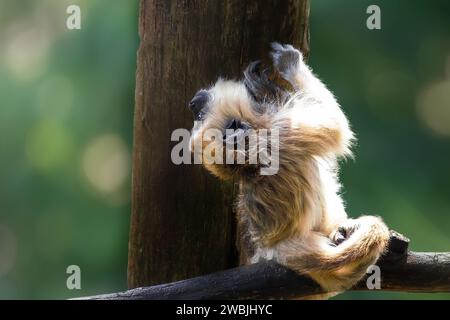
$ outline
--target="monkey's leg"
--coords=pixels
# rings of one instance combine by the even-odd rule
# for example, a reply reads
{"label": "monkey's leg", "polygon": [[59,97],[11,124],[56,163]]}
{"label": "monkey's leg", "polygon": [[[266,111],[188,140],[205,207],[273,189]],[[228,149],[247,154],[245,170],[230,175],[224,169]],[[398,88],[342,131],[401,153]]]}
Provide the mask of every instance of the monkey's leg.
{"label": "monkey's leg", "polygon": [[314,232],[297,239],[293,238],[283,243],[278,247],[279,253],[279,257],[282,257],[288,267],[300,273],[305,273],[309,275],[321,285],[325,289],[332,292],[345,290],[353,285],[363,277],[367,268],[376,262],[379,257],[384,251],[389,241],[389,232],[387,228],[380,218],[371,216],[363,216],[357,219],[350,220],[349,224],[344,226],[344,228],[354,228],[353,233],[344,241],[338,245],[333,244],[328,236],[320,233]]}
{"label": "monkey's leg", "polygon": [[305,152],[314,155],[326,155],[330,153],[334,153],[340,155],[350,153],[349,148],[351,142],[353,138],[353,134],[349,126],[348,122],[339,105],[332,94],[320,80],[315,76],[304,62],[301,52],[290,45],[282,45],[275,43],[271,45],[273,49],[272,56],[274,65],[282,76],[293,85],[299,94],[291,103],[280,116],[290,118],[293,130],[291,133],[297,136],[297,140]]}

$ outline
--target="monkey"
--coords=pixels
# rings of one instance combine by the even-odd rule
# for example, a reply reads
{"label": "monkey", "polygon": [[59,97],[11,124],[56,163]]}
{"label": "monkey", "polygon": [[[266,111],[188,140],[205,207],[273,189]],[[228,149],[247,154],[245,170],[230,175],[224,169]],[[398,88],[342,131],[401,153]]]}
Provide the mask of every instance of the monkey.
{"label": "monkey", "polygon": [[[240,164],[202,162],[205,168],[220,179],[237,181],[239,188],[236,203],[238,238],[241,264],[251,264],[265,260],[273,260],[297,272],[312,278],[331,296],[350,288],[363,278],[368,267],[376,262],[385,251],[389,240],[389,230],[380,217],[367,215],[354,219],[348,218],[341,192],[341,185],[338,178],[339,160],[353,157],[351,149],[356,139],[348,120],[333,94],[305,62],[302,53],[291,45],[271,43],[271,67],[291,88],[285,87],[271,77],[268,69],[263,69],[260,61],[249,63],[242,80],[219,80],[209,88],[199,90],[189,104],[195,120],[190,140],[191,150],[199,143],[203,148],[214,146],[220,151],[230,136],[245,136],[246,132],[266,130],[270,133],[277,131],[279,144],[278,156],[279,168],[274,175],[260,175],[260,171],[267,163],[249,164],[249,152],[260,152],[247,147],[243,149],[246,161]],[[224,136],[220,139],[201,139],[208,129],[219,130]]]}

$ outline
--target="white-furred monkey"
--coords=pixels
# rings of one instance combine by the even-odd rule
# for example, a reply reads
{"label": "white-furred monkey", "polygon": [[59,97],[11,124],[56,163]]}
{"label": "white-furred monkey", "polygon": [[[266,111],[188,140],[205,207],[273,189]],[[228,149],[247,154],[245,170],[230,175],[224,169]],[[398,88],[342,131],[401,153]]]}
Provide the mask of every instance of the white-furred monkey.
{"label": "white-furred monkey", "polygon": [[[226,164],[204,162],[205,168],[220,178],[238,180],[240,189],[237,203],[238,227],[241,244],[241,262],[247,264],[258,262],[262,259],[273,259],[299,273],[306,274],[316,280],[327,292],[338,292],[349,288],[364,276],[367,268],[377,260],[384,251],[389,241],[389,231],[381,219],[374,216],[363,216],[357,219],[349,219],[345,211],[337,175],[337,159],[351,156],[350,148],[354,139],[348,121],[333,95],[304,62],[301,52],[291,46],[274,43],[271,54],[274,68],[279,75],[290,84],[292,90],[285,89],[270,78],[266,70],[261,70],[261,62],[250,63],[243,81],[225,81],[220,79],[212,87],[198,91],[189,106],[194,113],[195,121],[190,143],[192,147],[199,144],[205,149],[215,143],[218,151],[229,138],[243,136],[252,130],[256,132],[266,128],[270,132],[277,130],[279,138],[279,169],[275,175],[261,175],[259,170],[267,164],[260,163]],[[221,130],[223,139],[203,139],[204,133],[209,129]],[[248,148],[243,151],[249,153],[256,148]]]}

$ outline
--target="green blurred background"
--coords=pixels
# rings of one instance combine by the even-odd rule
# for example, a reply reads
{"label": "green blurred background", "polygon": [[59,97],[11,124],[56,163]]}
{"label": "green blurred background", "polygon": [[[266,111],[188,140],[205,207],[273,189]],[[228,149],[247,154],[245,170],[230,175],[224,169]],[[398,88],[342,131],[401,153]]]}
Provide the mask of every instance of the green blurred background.
{"label": "green blurred background", "polygon": [[[28,1],[0,0],[0,298],[66,298],[126,289],[127,242],[130,207],[130,182],[135,60],[138,43],[137,25],[138,1],[100,0],[75,1],[55,0]],[[382,215],[389,226],[412,238],[411,249],[421,251],[450,251],[450,1],[413,1],[313,0],[311,6],[311,65],[337,96],[347,113],[359,138],[355,160],[343,164],[342,177],[349,214],[355,216],[365,213]],[[369,292],[343,294],[337,298],[450,298],[444,294],[417,294]],[[76,3],[82,8],[82,30],[66,29],[66,7]],[[79,265],[82,273],[82,289],[71,291],[66,288],[66,267],[72,264]],[[382,15],[382,30],[368,30],[366,8],[371,4],[379,4]]]}

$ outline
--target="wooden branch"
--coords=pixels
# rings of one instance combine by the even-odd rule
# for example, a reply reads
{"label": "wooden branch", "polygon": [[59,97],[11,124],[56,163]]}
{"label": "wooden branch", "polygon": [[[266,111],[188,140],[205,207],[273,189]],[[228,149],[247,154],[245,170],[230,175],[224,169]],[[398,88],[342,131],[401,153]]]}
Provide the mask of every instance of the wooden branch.
{"label": "wooden branch", "polygon": [[[322,289],[309,277],[299,275],[285,267],[274,262],[264,262],[256,264],[244,266],[194,278],[161,285],[133,289],[123,292],[80,298],[92,300],[135,299],[233,299],[281,299],[298,298],[323,293]],[[381,271],[381,290],[388,291],[427,292],[450,292],[450,252],[444,253],[430,253],[408,252],[409,240],[400,234],[392,231],[391,238],[387,254],[380,259],[377,264]],[[366,279],[362,279],[352,290],[369,290],[366,285]]]}

